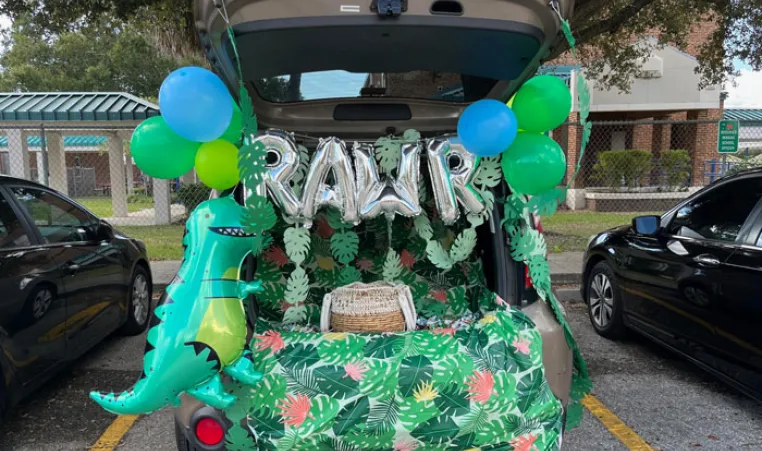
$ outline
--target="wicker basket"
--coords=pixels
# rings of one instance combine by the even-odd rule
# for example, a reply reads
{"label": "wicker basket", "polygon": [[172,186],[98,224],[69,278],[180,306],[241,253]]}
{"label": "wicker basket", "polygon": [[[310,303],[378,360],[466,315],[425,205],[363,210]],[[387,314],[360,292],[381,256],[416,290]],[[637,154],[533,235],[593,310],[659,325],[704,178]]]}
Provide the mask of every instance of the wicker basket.
{"label": "wicker basket", "polygon": [[325,332],[331,330],[337,332],[392,332],[408,330],[415,330],[416,320],[416,315],[411,293],[407,286],[394,284],[386,282],[376,282],[368,284],[359,282],[338,288],[324,297],[321,315],[321,330]]}

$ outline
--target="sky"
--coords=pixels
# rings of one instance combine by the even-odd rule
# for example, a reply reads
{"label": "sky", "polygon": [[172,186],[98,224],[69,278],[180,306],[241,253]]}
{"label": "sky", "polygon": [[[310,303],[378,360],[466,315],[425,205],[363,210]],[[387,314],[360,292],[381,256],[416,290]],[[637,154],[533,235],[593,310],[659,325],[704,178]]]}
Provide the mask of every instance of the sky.
{"label": "sky", "polygon": [[738,61],[734,61],[734,65],[740,72],[740,76],[736,78],[736,87],[731,83],[727,84],[725,89],[728,93],[728,97],[725,102],[725,108],[762,108],[762,71],[753,71],[748,64]]}

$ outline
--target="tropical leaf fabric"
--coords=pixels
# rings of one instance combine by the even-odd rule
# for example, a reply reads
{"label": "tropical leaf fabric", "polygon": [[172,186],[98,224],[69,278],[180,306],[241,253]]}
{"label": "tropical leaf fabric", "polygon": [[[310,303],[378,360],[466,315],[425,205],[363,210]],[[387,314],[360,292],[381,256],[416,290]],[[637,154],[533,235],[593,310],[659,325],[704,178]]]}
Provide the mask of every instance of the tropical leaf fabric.
{"label": "tropical leaf fabric", "polygon": [[242,436],[240,431],[229,433],[230,445],[253,441],[257,449],[288,450],[441,450],[492,449],[553,450],[560,446],[562,407],[550,390],[543,371],[540,334],[524,314],[515,310],[487,311],[480,319],[464,329],[440,329],[388,334],[306,333],[285,330],[277,323],[259,319],[251,342],[256,369],[267,375],[257,387],[234,391],[240,398],[230,410],[238,420],[246,412],[240,423],[254,433]]}

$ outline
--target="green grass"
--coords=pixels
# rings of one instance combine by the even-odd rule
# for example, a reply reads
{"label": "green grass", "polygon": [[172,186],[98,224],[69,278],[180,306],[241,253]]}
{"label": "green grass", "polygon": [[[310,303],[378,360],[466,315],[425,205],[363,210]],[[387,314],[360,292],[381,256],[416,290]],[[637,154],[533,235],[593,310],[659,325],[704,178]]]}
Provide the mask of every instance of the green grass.
{"label": "green grass", "polygon": [[[96,215],[101,218],[109,217],[113,216],[112,201],[110,197],[88,197],[84,198],[79,198],[75,200],[88,209]],[[153,207],[153,200],[151,197],[143,196],[132,196],[128,200],[127,208],[129,212],[134,212]]]}
{"label": "green grass", "polygon": [[559,252],[584,251],[590,236],[607,229],[622,225],[629,225],[633,217],[644,215],[661,213],[636,212],[620,213],[608,213],[584,211],[560,211],[551,216],[542,218],[542,224],[548,247],[548,252]]}
{"label": "green grass", "polygon": [[182,242],[182,237],[184,229],[184,225],[176,225],[148,226],[117,226],[118,229],[130,237],[142,240],[146,243],[148,255],[151,260],[181,260],[183,251]]}

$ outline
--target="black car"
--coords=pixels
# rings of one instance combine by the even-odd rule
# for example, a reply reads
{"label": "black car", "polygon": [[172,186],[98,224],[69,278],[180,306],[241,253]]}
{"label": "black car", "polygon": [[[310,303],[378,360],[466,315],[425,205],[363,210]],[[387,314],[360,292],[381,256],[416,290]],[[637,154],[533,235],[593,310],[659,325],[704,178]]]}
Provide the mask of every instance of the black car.
{"label": "black car", "polygon": [[144,243],[123,235],[75,202],[42,185],[9,177],[0,177],[0,418],[17,402],[47,380],[66,364],[75,359],[117,329],[127,335],[141,334],[147,327],[151,300],[151,275]]}
{"label": "black car", "polygon": [[694,194],[662,216],[643,216],[634,218],[631,226],[624,226],[603,232],[591,238],[584,259],[582,295],[587,304],[592,325],[599,335],[610,338],[621,338],[629,328],[679,353],[762,402],[762,221],[762,169],[755,169],[724,178]]}

